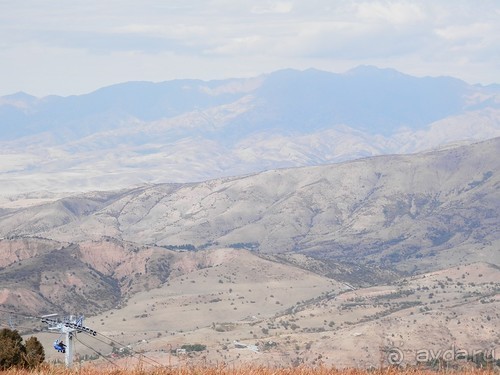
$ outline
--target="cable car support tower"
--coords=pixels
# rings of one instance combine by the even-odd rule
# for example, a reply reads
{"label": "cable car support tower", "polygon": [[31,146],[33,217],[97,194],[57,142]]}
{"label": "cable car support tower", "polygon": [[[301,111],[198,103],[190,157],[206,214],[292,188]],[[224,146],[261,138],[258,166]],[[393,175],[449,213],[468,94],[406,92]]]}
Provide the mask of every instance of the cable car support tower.
{"label": "cable car support tower", "polygon": [[[67,368],[71,368],[73,364],[74,343],[74,339],[77,333],[83,332],[96,337],[97,332],[83,325],[84,316],[76,317],[71,315],[60,320],[54,318],[59,314],[49,314],[41,317],[41,322],[49,325],[49,330],[60,332],[61,336],[65,334],[65,347],[62,347],[65,354],[65,364]],[[57,343],[60,340],[56,340]]]}

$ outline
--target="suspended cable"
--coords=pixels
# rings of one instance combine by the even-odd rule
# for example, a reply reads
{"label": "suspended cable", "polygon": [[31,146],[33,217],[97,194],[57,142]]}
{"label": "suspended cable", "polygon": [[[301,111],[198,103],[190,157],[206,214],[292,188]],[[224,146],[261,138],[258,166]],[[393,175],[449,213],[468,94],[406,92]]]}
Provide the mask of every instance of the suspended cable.
{"label": "suspended cable", "polygon": [[[137,354],[133,356],[135,357],[137,355],[150,361],[154,363],[155,364],[151,364],[152,366],[157,367],[163,367],[164,365],[157,361],[153,359],[148,357],[141,353],[139,353],[132,349],[129,349],[133,352],[131,353]],[[115,340],[109,337],[108,337],[101,333],[97,333],[97,335],[99,335],[115,343],[122,347],[126,347],[128,346]],[[113,345],[109,344],[107,344],[111,346]]]}
{"label": "suspended cable", "polygon": [[1,323],[0,326],[11,329],[11,330],[15,330],[22,329],[26,331],[34,331],[34,328],[32,327],[28,327],[15,324],[13,326],[9,324]]}
{"label": "suspended cable", "polygon": [[109,362],[113,365],[117,367],[119,367],[119,366],[101,353],[90,346],[84,343],[78,339],[76,335],[75,334],[74,339],[84,346],[93,351],[104,359]]}
{"label": "suspended cable", "polygon": [[21,325],[21,323],[17,321],[13,321],[12,317],[15,316],[26,318],[35,319],[35,317],[28,315],[7,310],[0,309],[0,313],[4,313],[10,315],[5,319],[6,323],[0,322],[0,326],[8,328],[12,330],[15,330],[22,329],[29,332],[30,331],[35,331],[35,327],[29,327]]}
{"label": "suspended cable", "polygon": [[0,312],[6,313],[12,315],[22,316],[28,318],[38,319],[41,317],[34,316],[12,311],[0,309]]}
{"label": "suspended cable", "polygon": [[[162,364],[158,362],[153,359],[148,357],[141,353],[139,353],[130,348],[130,356],[135,357],[140,360],[142,360],[148,364],[154,367],[164,366]],[[96,336],[92,335],[88,335],[88,337],[92,338],[106,345],[108,345],[114,349],[114,345],[109,342],[108,342],[97,337],[97,335],[99,335],[103,337],[107,340],[113,342],[121,347],[127,347],[127,345],[125,345],[111,338],[99,333],[98,332]],[[78,340],[79,342],[83,344],[82,340]]]}
{"label": "suspended cable", "polygon": [[[138,360],[142,360],[146,363],[154,367],[163,366],[163,365],[156,361],[148,357],[141,353],[138,353],[131,349],[130,348],[131,354],[129,355],[138,359]],[[114,348],[114,345],[111,344],[94,336],[89,336],[92,338],[100,342],[110,346]],[[114,342],[122,347],[126,347],[126,345],[124,345],[116,341],[101,334],[101,336],[105,337],[106,339],[111,341]],[[82,343],[80,340],[78,342]],[[150,363],[153,362],[155,363]],[[157,365],[154,364],[156,363]]]}

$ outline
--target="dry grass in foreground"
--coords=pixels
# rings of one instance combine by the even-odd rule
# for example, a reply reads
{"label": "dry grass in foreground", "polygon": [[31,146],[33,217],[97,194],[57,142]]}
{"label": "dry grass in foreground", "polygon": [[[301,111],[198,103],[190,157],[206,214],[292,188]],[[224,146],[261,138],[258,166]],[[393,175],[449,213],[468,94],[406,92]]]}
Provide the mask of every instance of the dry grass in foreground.
{"label": "dry grass in foreground", "polygon": [[[372,370],[358,369],[339,369],[324,367],[311,368],[309,367],[285,368],[251,367],[252,366],[232,367],[228,366],[206,367],[200,366],[172,368],[160,368],[149,370],[138,368],[126,370],[121,370],[110,368],[86,367],[78,369],[69,370],[61,366],[43,366],[35,370],[12,369],[8,370],[0,371],[0,375],[114,375],[435,375],[439,371],[415,368],[397,369],[399,368],[388,368]],[[491,375],[499,373],[492,369],[479,369],[470,367],[457,370],[447,370],[442,372],[450,373],[451,372],[462,375]]]}

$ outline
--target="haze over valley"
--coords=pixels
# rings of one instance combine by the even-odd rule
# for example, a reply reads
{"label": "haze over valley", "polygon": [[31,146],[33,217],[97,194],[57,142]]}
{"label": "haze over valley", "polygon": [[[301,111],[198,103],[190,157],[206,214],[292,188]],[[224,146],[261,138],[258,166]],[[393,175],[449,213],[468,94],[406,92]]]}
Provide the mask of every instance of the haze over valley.
{"label": "haze over valley", "polygon": [[[0,97],[0,192],[2,197],[44,191],[48,194],[117,189],[149,183],[180,182],[197,182],[220,177],[229,177],[281,168],[318,165],[386,154],[407,154],[500,136],[500,90],[498,85],[471,85],[451,77],[414,77],[389,69],[361,66],[341,74],[310,69],[303,71],[288,69],[250,78],[213,81],[177,80],[158,83],[144,82],[130,82],[103,88],[88,94],[68,97],[51,96],[38,98],[22,93]],[[39,192],[31,198],[41,198]]]}

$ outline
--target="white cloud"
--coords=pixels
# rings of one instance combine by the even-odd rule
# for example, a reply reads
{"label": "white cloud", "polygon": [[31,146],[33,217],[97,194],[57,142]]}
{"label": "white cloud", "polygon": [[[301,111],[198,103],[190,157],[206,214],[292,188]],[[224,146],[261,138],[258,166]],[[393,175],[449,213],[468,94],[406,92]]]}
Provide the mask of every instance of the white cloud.
{"label": "white cloud", "polygon": [[427,18],[424,12],[420,7],[418,3],[404,2],[385,2],[372,1],[368,2],[364,2],[360,3],[355,6],[358,19],[373,22],[379,22],[402,25],[407,25],[423,21]]}
{"label": "white cloud", "polygon": [[290,2],[277,1],[279,2],[273,2],[270,4],[264,6],[258,5],[254,6],[252,10],[252,12],[257,14],[274,13],[289,13],[291,12],[293,8],[293,4]]}

